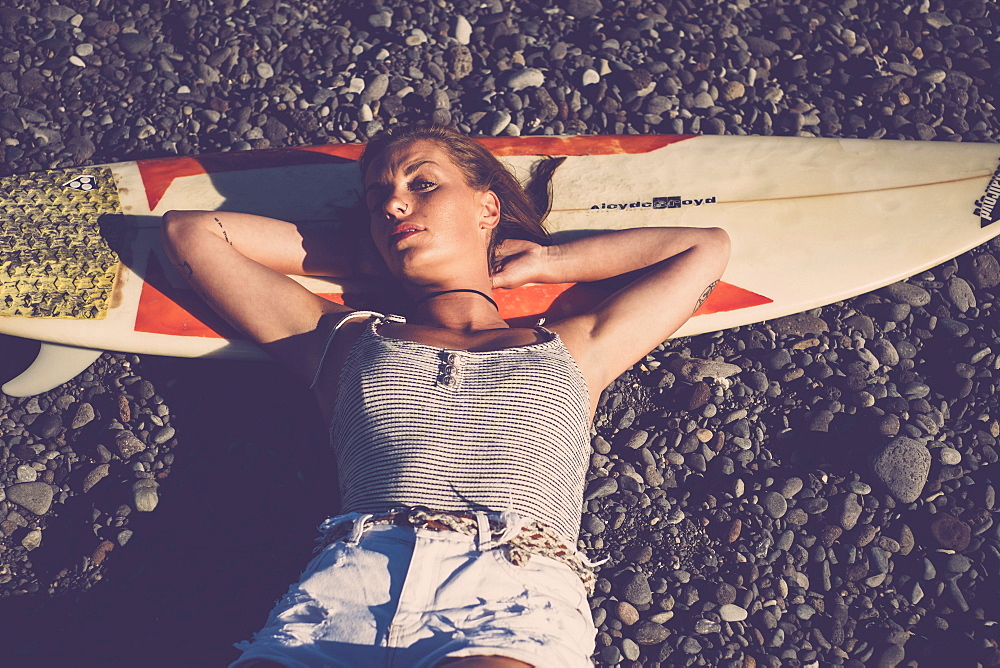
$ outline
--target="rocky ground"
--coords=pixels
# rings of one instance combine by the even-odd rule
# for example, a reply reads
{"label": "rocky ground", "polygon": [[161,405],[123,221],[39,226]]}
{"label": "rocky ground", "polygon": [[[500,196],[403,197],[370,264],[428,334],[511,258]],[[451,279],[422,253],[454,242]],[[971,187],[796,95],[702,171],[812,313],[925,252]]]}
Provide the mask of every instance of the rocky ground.
{"label": "rocky ground", "polygon": [[[1000,244],[991,243],[885,290],[777,321],[668,343],[608,388],[598,413],[582,540],[595,557],[608,556],[592,605],[599,628],[597,665],[848,666],[998,665],[1000,537],[996,497],[1000,342],[996,322]],[[648,0],[293,2],[231,0],[137,3],[12,0],[0,6],[0,149],[3,174],[159,156],[360,140],[395,122],[432,118],[478,134],[674,133],[758,134],[996,142],[1000,136],[997,115],[1000,9],[985,0],[836,2]],[[248,637],[308,558],[315,524],[336,510],[332,465],[309,395],[272,366],[107,354],[75,381],[37,398],[0,398],[0,659],[4,665],[220,665],[236,656],[229,643]],[[9,379],[32,359],[34,343],[3,338],[0,375]]]}

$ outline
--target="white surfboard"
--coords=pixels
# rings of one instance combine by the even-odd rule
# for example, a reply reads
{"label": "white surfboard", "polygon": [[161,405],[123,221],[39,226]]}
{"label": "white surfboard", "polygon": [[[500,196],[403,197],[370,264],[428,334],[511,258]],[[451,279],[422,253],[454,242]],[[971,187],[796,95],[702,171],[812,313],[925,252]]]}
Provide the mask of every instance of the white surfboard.
{"label": "white surfboard", "polygon": [[[675,336],[691,335],[784,316],[864,293],[930,268],[992,238],[997,232],[1000,146],[987,144],[755,137],[624,136],[620,137],[527,137],[482,140],[523,178],[540,155],[569,155],[553,176],[553,209],[547,224],[557,242],[605,230],[644,226],[722,226],[732,237],[733,253],[723,282],[706,304]],[[210,356],[256,359],[263,353],[215,317],[171,269],[159,245],[159,218],[170,209],[221,209],[267,215],[306,224],[337,225],[360,191],[356,144],[151,160],[37,173],[0,179],[0,332],[51,343],[27,371],[2,389],[18,397],[51,389],[80,372],[102,350],[191,357]],[[505,317],[526,320],[545,315],[551,322],[582,307],[593,297],[586,286],[532,286],[495,293]],[[362,306],[368,285],[296,276],[305,287],[323,296]]]}

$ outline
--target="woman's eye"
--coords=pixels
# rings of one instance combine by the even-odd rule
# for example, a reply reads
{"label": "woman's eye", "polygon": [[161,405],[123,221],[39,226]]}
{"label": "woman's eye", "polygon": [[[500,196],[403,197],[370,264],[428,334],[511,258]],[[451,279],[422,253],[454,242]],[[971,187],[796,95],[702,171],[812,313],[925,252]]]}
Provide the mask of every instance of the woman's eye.
{"label": "woman's eye", "polygon": [[423,180],[419,181],[415,181],[411,186],[411,190],[427,190],[431,188],[436,185],[432,182]]}

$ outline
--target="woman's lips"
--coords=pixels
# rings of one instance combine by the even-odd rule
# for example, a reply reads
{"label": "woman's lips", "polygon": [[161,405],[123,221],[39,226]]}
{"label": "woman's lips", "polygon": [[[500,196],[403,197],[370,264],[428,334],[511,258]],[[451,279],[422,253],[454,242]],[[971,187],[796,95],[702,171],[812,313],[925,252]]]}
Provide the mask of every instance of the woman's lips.
{"label": "woman's lips", "polygon": [[421,229],[413,228],[407,228],[392,233],[389,238],[390,242],[394,245],[409,237],[422,231]]}
{"label": "woman's lips", "polygon": [[404,232],[392,235],[390,238],[391,244],[396,245],[405,239],[420,232],[420,230],[413,230]]}

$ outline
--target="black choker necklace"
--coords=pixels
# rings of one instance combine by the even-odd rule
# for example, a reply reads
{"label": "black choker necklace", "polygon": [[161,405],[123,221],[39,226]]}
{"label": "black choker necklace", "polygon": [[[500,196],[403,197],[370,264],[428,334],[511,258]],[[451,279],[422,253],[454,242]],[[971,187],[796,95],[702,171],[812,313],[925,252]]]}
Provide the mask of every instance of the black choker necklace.
{"label": "black choker necklace", "polygon": [[431,293],[417,301],[416,305],[418,306],[433,298],[444,294],[460,292],[473,293],[481,296],[491,303],[498,311],[499,308],[495,300],[486,294],[480,291],[472,289],[451,289]]}

